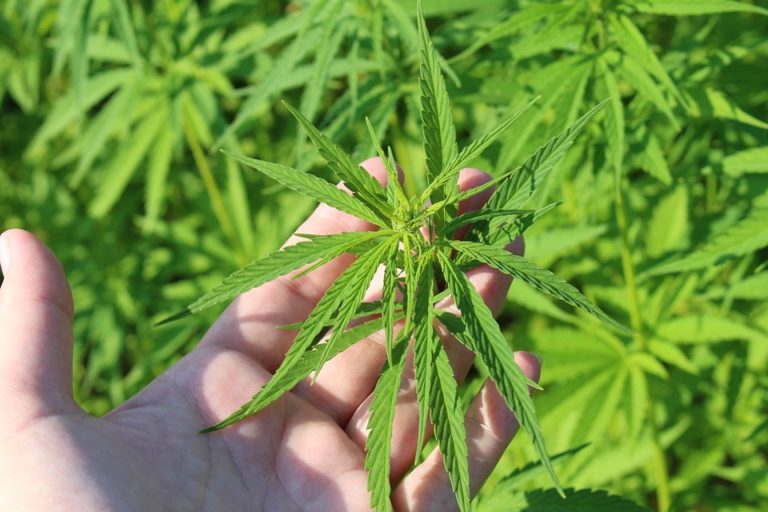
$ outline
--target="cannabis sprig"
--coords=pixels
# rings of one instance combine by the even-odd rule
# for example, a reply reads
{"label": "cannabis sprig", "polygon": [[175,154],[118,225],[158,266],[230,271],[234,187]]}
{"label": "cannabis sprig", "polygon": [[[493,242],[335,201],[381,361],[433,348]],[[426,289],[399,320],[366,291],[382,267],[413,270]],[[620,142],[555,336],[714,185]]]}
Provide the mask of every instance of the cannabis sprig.
{"label": "cannabis sprig", "polygon": [[[582,128],[603,105],[598,105],[541,147],[519,167],[498,177],[481,188],[496,187],[484,208],[459,215],[457,203],[480,190],[476,188],[460,193],[457,182],[460,170],[495,141],[534,101],[513,114],[496,128],[459,152],[444,78],[419,5],[418,21],[421,64],[420,70],[422,122],[429,185],[420,193],[408,197],[399,180],[392,149],[384,150],[369,122],[370,137],[389,174],[384,188],[297,110],[286,104],[329,167],[348,188],[349,194],[323,179],[283,165],[237,155],[228,155],[299,193],[375,224],[377,231],[316,236],[277,251],[235,272],[173,319],[211,307],[280,276],[305,268],[301,275],[347,252],[356,255],[355,261],[333,283],[304,322],[289,327],[299,332],[274,377],[234,414],[204,432],[220,430],[264,409],[301,381],[320,371],[324,363],[377,329],[385,332],[387,359],[374,390],[365,459],[373,506],[378,510],[391,510],[389,457],[395,406],[410,339],[413,345],[419,417],[417,453],[422,451],[430,418],[460,510],[470,510],[468,452],[461,399],[446,352],[435,329],[438,322],[478,357],[528,434],[556,488],[561,491],[528,390],[533,384],[514,361],[512,350],[491,312],[464,272],[482,263],[519,279],[534,288],[589,313],[618,331],[628,332],[568,283],[523,257],[510,254],[504,247],[556,204],[535,211],[521,209],[571,145]],[[385,266],[382,300],[373,304],[360,303],[378,267]],[[436,302],[449,295],[453,297],[461,316],[436,309]],[[463,226],[470,226],[463,240],[453,240],[454,231]],[[376,315],[350,328],[353,320]],[[440,291],[440,282],[448,288]]]}

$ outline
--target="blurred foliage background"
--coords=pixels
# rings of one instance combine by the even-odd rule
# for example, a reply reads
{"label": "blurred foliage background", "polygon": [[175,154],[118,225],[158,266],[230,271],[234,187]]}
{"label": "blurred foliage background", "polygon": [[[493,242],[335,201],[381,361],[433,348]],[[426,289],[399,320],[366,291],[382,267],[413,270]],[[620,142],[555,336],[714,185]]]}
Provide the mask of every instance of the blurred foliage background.
{"label": "blurred foliage background", "polygon": [[[588,127],[532,203],[565,202],[529,231],[526,255],[574,283],[603,308],[638,332],[634,338],[621,339],[591,320],[515,283],[501,319],[515,348],[532,350],[544,356],[543,391],[536,402],[552,452],[592,443],[560,466],[561,477],[568,486],[605,488],[660,510],[753,511],[768,505],[768,272],[768,3],[760,1],[612,0],[531,1],[519,0],[425,0],[425,10],[436,47],[444,57],[460,142],[489,129],[505,114],[540,94],[541,99],[476,166],[492,173],[504,172],[604,97],[610,104]],[[71,280],[76,304],[75,394],[86,410],[99,415],[125,400],[194,346],[216,315],[202,315],[156,329],[153,323],[184,306],[237,267],[276,248],[312,209],[313,204],[243,169],[216,151],[220,148],[327,174],[279,100],[287,99],[361,160],[373,155],[363,120],[367,115],[385,143],[392,145],[412,191],[424,184],[423,152],[419,142],[415,2],[404,0],[233,1],[3,0],[0,4],[0,228],[23,227],[36,233],[58,254]],[[512,444],[493,479],[534,458],[526,439]],[[488,485],[485,509],[505,510],[504,486]],[[478,386],[481,376],[474,373],[467,386]]]}

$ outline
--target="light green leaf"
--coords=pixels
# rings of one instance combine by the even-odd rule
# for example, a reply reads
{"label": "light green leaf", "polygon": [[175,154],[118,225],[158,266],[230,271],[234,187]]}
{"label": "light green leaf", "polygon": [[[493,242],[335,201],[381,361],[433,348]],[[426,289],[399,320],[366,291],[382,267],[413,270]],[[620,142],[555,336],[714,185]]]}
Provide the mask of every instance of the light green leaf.
{"label": "light green leaf", "polygon": [[[345,18],[339,14],[344,2],[338,0],[327,2],[323,9],[328,14],[322,24],[322,43],[319,47],[312,70],[312,74],[306,85],[299,109],[310,121],[314,119],[319,108],[323,92],[327,85],[330,69],[330,63],[339,50],[343,39],[347,31]],[[304,142],[300,139],[300,143]]]}
{"label": "light green leaf", "polygon": [[393,425],[396,404],[406,357],[408,344],[403,342],[395,347],[392,357],[385,366],[374,389],[370,410],[370,418],[368,422],[369,435],[366,441],[365,467],[368,472],[368,489],[371,494],[371,506],[378,512],[391,511],[390,459]]}
{"label": "light green leaf", "polygon": [[192,313],[197,313],[214,305],[231,300],[241,294],[320,259],[341,255],[356,246],[385,235],[383,232],[350,232],[333,235],[317,236],[311,240],[283,248],[249,264],[233,273],[204,295],[188,306],[186,310],[161,322],[165,323]]}
{"label": "light green leaf", "polygon": [[339,188],[316,176],[279,164],[232,154],[224,151],[226,155],[266,175],[287,187],[339,210],[381,226],[387,226],[383,219],[354,196],[347,193]]}
{"label": "light green leaf", "polygon": [[[324,347],[318,345],[304,353],[300,360],[288,370],[274,376],[263,388],[259,390],[250,402],[242,407],[238,411],[223,422],[207,429],[202,432],[211,432],[226,427],[262,409],[280,397],[284,391],[292,389],[303,380],[316,368],[318,360],[321,358]],[[342,352],[359,341],[373,334],[381,329],[381,323],[379,319],[373,319],[358,325],[348,330],[343,334],[334,348],[337,354]]]}
{"label": "light green leaf", "polygon": [[[77,121],[79,113],[73,94],[69,94],[63,97],[56,103],[35,135],[24,155],[33,159],[38,159],[45,155],[47,146],[50,140],[59,135]],[[85,96],[83,102],[83,108],[90,108],[100,102],[122,85],[133,82],[136,77],[136,72],[132,69],[120,68],[106,71],[90,77],[85,87]]]}
{"label": "light green leaf", "polygon": [[[389,244],[382,244],[359,257],[338,277],[303,323],[302,329],[294,340],[276,373],[254,397],[237,411],[216,425],[208,428],[204,432],[217,430],[233,424],[261,410],[276,400],[284,393],[292,389],[295,384],[305,376],[298,376],[304,371],[307,354],[313,353],[312,360],[314,366],[309,371],[315,370],[321,362],[344,348],[343,326],[336,315],[339,308],[346,299],[348,304],[352,294],[349,290],[355,290],[355,295],[362,295],[369,284]],[[332,325],[337,329],[332,333],[333,343],[317,344],[316,339],[333,317]],[[380,319],[377,323],[380,329],[381,324]],[[301,368],[302,372],[298,372],[297,368]],[[314,345],[314,350],[309,352]]]}
{"label": "light green leaf", "polygon": [[391,148],[389,154],[385,154],[377,135],[369,119],[366,116],[366,122],[369,134],[379,157],[383,162],[388,174],[388,179],[387,184],[389,189],[393,190],[395,194],[395,200],[394,205],[397,206],[398,204],[407,205],[409,201],[401,185],[394,159],[391,153]]}
{"label": "light green leaf", "polygon": [[[546,473],[541,461],[534,461],[523,466],[506,475],[497,483],[497,487],[502,487],[512,492],[519,491],[522,485],[537,477],[542,476]],[[550,457],[553,464],[558,465],[568,460],[589,446],[591,443],[585,443],[570,449],[556,454]],[[503,492],[502,488],[498,490],[495,489],[493,494],[500,491]]]}
{"label": "light green leaf", "polygon": [[[508,405],[514,412],[520,424],[526,429],[541,460],[555,486],[559,489],[560,484],[549,457],[531,398],[528,391],[528,380],[514,360],[513,353],[492,314],[467,277],[443,251],[437,251],[439,262],[451,293],[462,315],[461,319],[450,325],[443,323],[447,328],[467,342],[471,343],[470,347],[485,366]],[[457,332],[454,326],[460,322],[466,327],[467,335]]]}
{"label": "light green leaf", "polygon": [[647,1],[637,2],[636,7],[640,12],[655,14],[679,16],[702,15],[731,12],[750,12],[764,15],[768,15],[768,9],[759,7],[743,2],[731,0],[651,0]]}
{"label": "light green leaf", "polygon": [[657,257],[673,250],[685,248],[688,243],[689,220],[688,213],[688,189],[683,186],[677,186],[673,192],[660,199],[653,208],[653,213],[647,228],[645,239],[648,256]]}
{"label": "light green leaf", "polygon": [[768,173],[768,146],[764,146],[749,149],[726,156],[723,160],[722,164],[725,173],[731,176],[739,176],[750,173]]}
{"label": "light green leaf", "polygon": [[496,218],[502,218],[512,216],[518,216],[526,214],[532,214],[533,210],[499,210],[484,208],[485,209],[476,210],[465,213],[455,218],[440,229],[438,233],[442,236],[448,236],[456,230],[461,227],[481,221]]}
{"label": "light green leaf", "polygon": [[433,324],[434,317],[432,305],[434,301],[433,294],[434,280],[431,257],[425,257],[420,262],[417,269],[415,279],[408,279],[409,286],[416,285],[415,304],[413,309],[414,335],[414,361],[417,397],[419,412],[415,464],[419,464],[424,441],[426,437],[427,420],[433,383],[435,379],[435,370],[434,361],[436,345],[440,343],[435,332]]}
{"label": "light green leaf", "polygon": [[440,172],[429,184],[424,194],[424,198],[429,197],[431,192],[446,184],[457,177],[459,172],[470,162],[481,155],[484,150],[494,142],[522,115],[540,99],[537,97],[517,111],[496,127],[490,132],[473,141],[471,144],[461,150],[450,162],[446,163]]}
{"label": "light green leaf", "polygon": [[[427,174],[429,181],[434,180],[457,155],[456,136],[449,100],[444,80],[440,68],[437,53],[434,49],[428,33],[421,6],[420,0],[418,6],[418,20],[420,57],[421,61],[420,70],[421,107],[422,129],[427,167]],[[435,202],[442,198],[441,194],[431,197]]]}
{"label": "light green leaf", "polygon": [[609,18],[610,23],[617,35],[617,40],[624,51],[646,69],[654,76],[677,98],[682,101],[682,96],[679,90],[646,39],[629,17],[620,14]]}
{"label": "light green leaf", "polygon": [[[312,27],[327,3],[322,0],[314,3],[301,15],[290,19],[289,26],[290,30],[279,33],[278,38],[296,32],[296,37],[280,55],[269,71],[241,106],[235,119],[214,144],[212,149],[219,149],[223,144],[225,140],[233,136],[247,120],[254,116],[265,101],[278,91],[286,87],[291,79],[299,62],[314,48],[323,43],[320,39],[322,29]],[[308,70],[307,80],[312,72]],[[275,40],[270,40],[269,45]]]}
{"label": "light green leaf", "polygon": [[360,278],[351,283],[343,292],[344,296],[333,315],[333,329],[329,338],[324,344],[325,349],[316,369],[317,374],[333,352],[334,346],[342,335],[344,330],[355,314],[368,288],[377,268],[386,255],[390,253],[393,247],[397,247],[400,238],[395,236],[358,258],[369,262],[367,270],[361,270]]}
{"label": "light green leaf", "polygon": [[508,179],[501,183],[487,203],[486,208],[499,209],[515,209],[520,207],[533,193],[556,165],[562,158],[566,150],[571,146],[585,124],[606,104],[607,100],[594,107],[562,132],[548,141],[529,156],[520,169],[510,175]]}
{"label": "light green leaf", "polygon": [[726,260],[748,254],[768,245],[768,207],[755,207],[747,216],[716,235],[704,245],[697,250],[681,259],[656,266],[647,271],[646,275],[656,275],[679,272],[691,271],[717,264]]}
{"label": "light green leaf", "polygon": [[434,351],[432,358],[435,377],[431,387],[429,406],[434,427],[434,435],[438,443],[459,509],[463,512],[470,512],[470,501],[468,451],[464,420],[463,408],[460,397],[457,392],[457,384],[448,357],[442,344],[438,341],[432,344]]}
{"label": "light green leaf", "polygon": [[284,105],[296,119],[300,122],[320,154],[340,179],[344,181],[346,186],[354,192],[356,196],[374,211],[380,217],[387,218],[386,214],[389,210],[384,190],[376,180],[362,168],[352,162],[349,156],[345,153],[319,130],[302,114],[284,101]]}
{"label": "light green leaf", "polygon": [[121,145],[119,150],[110,163],[101,175],[102,180],[98,187],[94,198],[88,207],[89,214],[96,218],[102,218],[108,213],[120,198],[123,192],[146,155],[158,132],[167,120],[165,109],[158,109],[154,113],[146,117],[135,129],[127,141]]}
{"label": "light green leaf", "polygon": [[397,244],[393,244],[391,251],[386,259],[382,290],[381,311],[385,334],[385,339],[387,358],[391,365],[393,365],[393,358],[392,350],[395,340],[395,335],[394,331],[395,325],[395,316],[398,285],[398,276],[399,270],[397,266],[397,256],[398,248]]}
{"label": "light green leaf", "polygon": [[469,241],[449,241],[449,245],[472,260],[487,264],[528,284],[538,290],[550,295],[591,314],[606,324],[625,334],[631,333],[628,329],[611,318],[598,307],[593,304],[574,287],[549,271],[544,269],[520,256],[515,255],[507,251],[503,247],[491,246]]}

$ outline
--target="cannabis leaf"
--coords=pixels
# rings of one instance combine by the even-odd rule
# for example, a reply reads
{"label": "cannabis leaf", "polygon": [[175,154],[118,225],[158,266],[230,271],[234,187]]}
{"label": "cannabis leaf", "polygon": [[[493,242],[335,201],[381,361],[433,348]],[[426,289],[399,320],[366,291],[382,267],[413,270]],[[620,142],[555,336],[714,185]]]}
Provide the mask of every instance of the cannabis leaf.
{"label": "cannabis leaf", "polygon": [[[398,170],[391,149],[384,149],[371,122],[367,121],[371,142],[386,169],[388,180],[383,187],[302,113],[285,103],[316,149],[348,191],[314,175],[276,163],[227,153],[231,158],[308,197],[370,222],[376,231],[320,235],[303,234],[305,241],[283,248],[238,270],[171,320],[222,303],[278,277],[298,279],[344,253],[356,257],[318,301],[306,320],[284,327],[298,332],[275,375],[241,408],[205,433],[224,428],[264,409],[305,379],[316,377],[326,362],[359,340],[379,330],[384,332],[387,357],[372,396],[365,460],[372,506],[380,511],[391,510],[390,457],[394,415],[408,351],[412,350],[419,414],[416,464],[429,434],[429,420],[460,510],[470,510],[469,457],[464,421],[464,407],[454,372],[436,328],[438,322],[476,355],[478,366],[486,370],[531,440],[556,489],[561,491],[528,388],[536,387],[515,362],[512,349],[487,305],[464,271],[479,265],[491,266],[592,315],[624,334],[629,332],[573,287],[547,270],[505,250],[502,243],[521,234],[559,202],[535,210],[522,208],[570,147],[583,127],[604,104],[597,105],[545,144],[517,167],[470,191],[458,192],[458,177],[463,166],[480,155],[531,106],[531,102],[459,152],[440,59],[429,38],[419,2],[417,25],[420,58],[420,100],[428,182],[423,190],[409,196],[398,180]],[[459,202],[489,187],[496,187],[488,203],[478,210],[457,214]],[[375,303],[361,304],[379,266],[383,266],[382,299]],[[438,309],[438,301],[450,296],[458,308],[460,317]],[[465,240],[454,240],[458,229],[469,227]]]}

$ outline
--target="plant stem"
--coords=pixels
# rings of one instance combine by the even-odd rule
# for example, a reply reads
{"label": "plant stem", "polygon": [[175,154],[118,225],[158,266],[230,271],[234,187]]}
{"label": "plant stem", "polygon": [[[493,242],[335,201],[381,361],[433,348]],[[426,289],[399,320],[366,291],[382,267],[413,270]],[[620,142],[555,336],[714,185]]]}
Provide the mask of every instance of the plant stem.
{"label": "plant stem", "polygon": [[[622,266],[629,304],[630,322],[635,335],[635,340],[638,350],[642,352],[647,351],[647,342],[643,327],[639,297],[636,282],[634,265],[632,261],[628,224],[622,189],[623,182],[620,171],[615,173],[616,219],[622,241],[621,254]],[[648,413],[648,419],[654,444],[654,455],[653,468],[657,479],[656,484],[657,508],[659,512],[668,512],[670,505],[669,477],[665,453],[661,443],[656,417],[655,405],[653,398],[649,396]]]}
{"label": "plant stem", "polygon": [[617,174],[616,179],[617,181],[615,189],[616,195],[616,219],[621,238],[621,256],[623,273],[628,296],[629,305],[630,323],[632,328],[635,333],[635,340],[639,350],[645,351],[647,347],[643,330],[643,326],[641,314],[639,297],[636,284],[635,271],[631,255],[631,244],[629,239],[628,224],[621,187],[621,179]]}
{"label": "plant stem", "polygon": [[197,168],[200,174],[207,193],[210,199],[213,211],[219,223],[224,234],[230,241],[231,247],[233,248],[238,264],[243,265],[247,262],[246,256],[237,236],[230,218],[223,201],[222,196],[209,165],[206,156],[203,151],[194,130],[188,121],[184,120],[182,123],[183,130]]}

